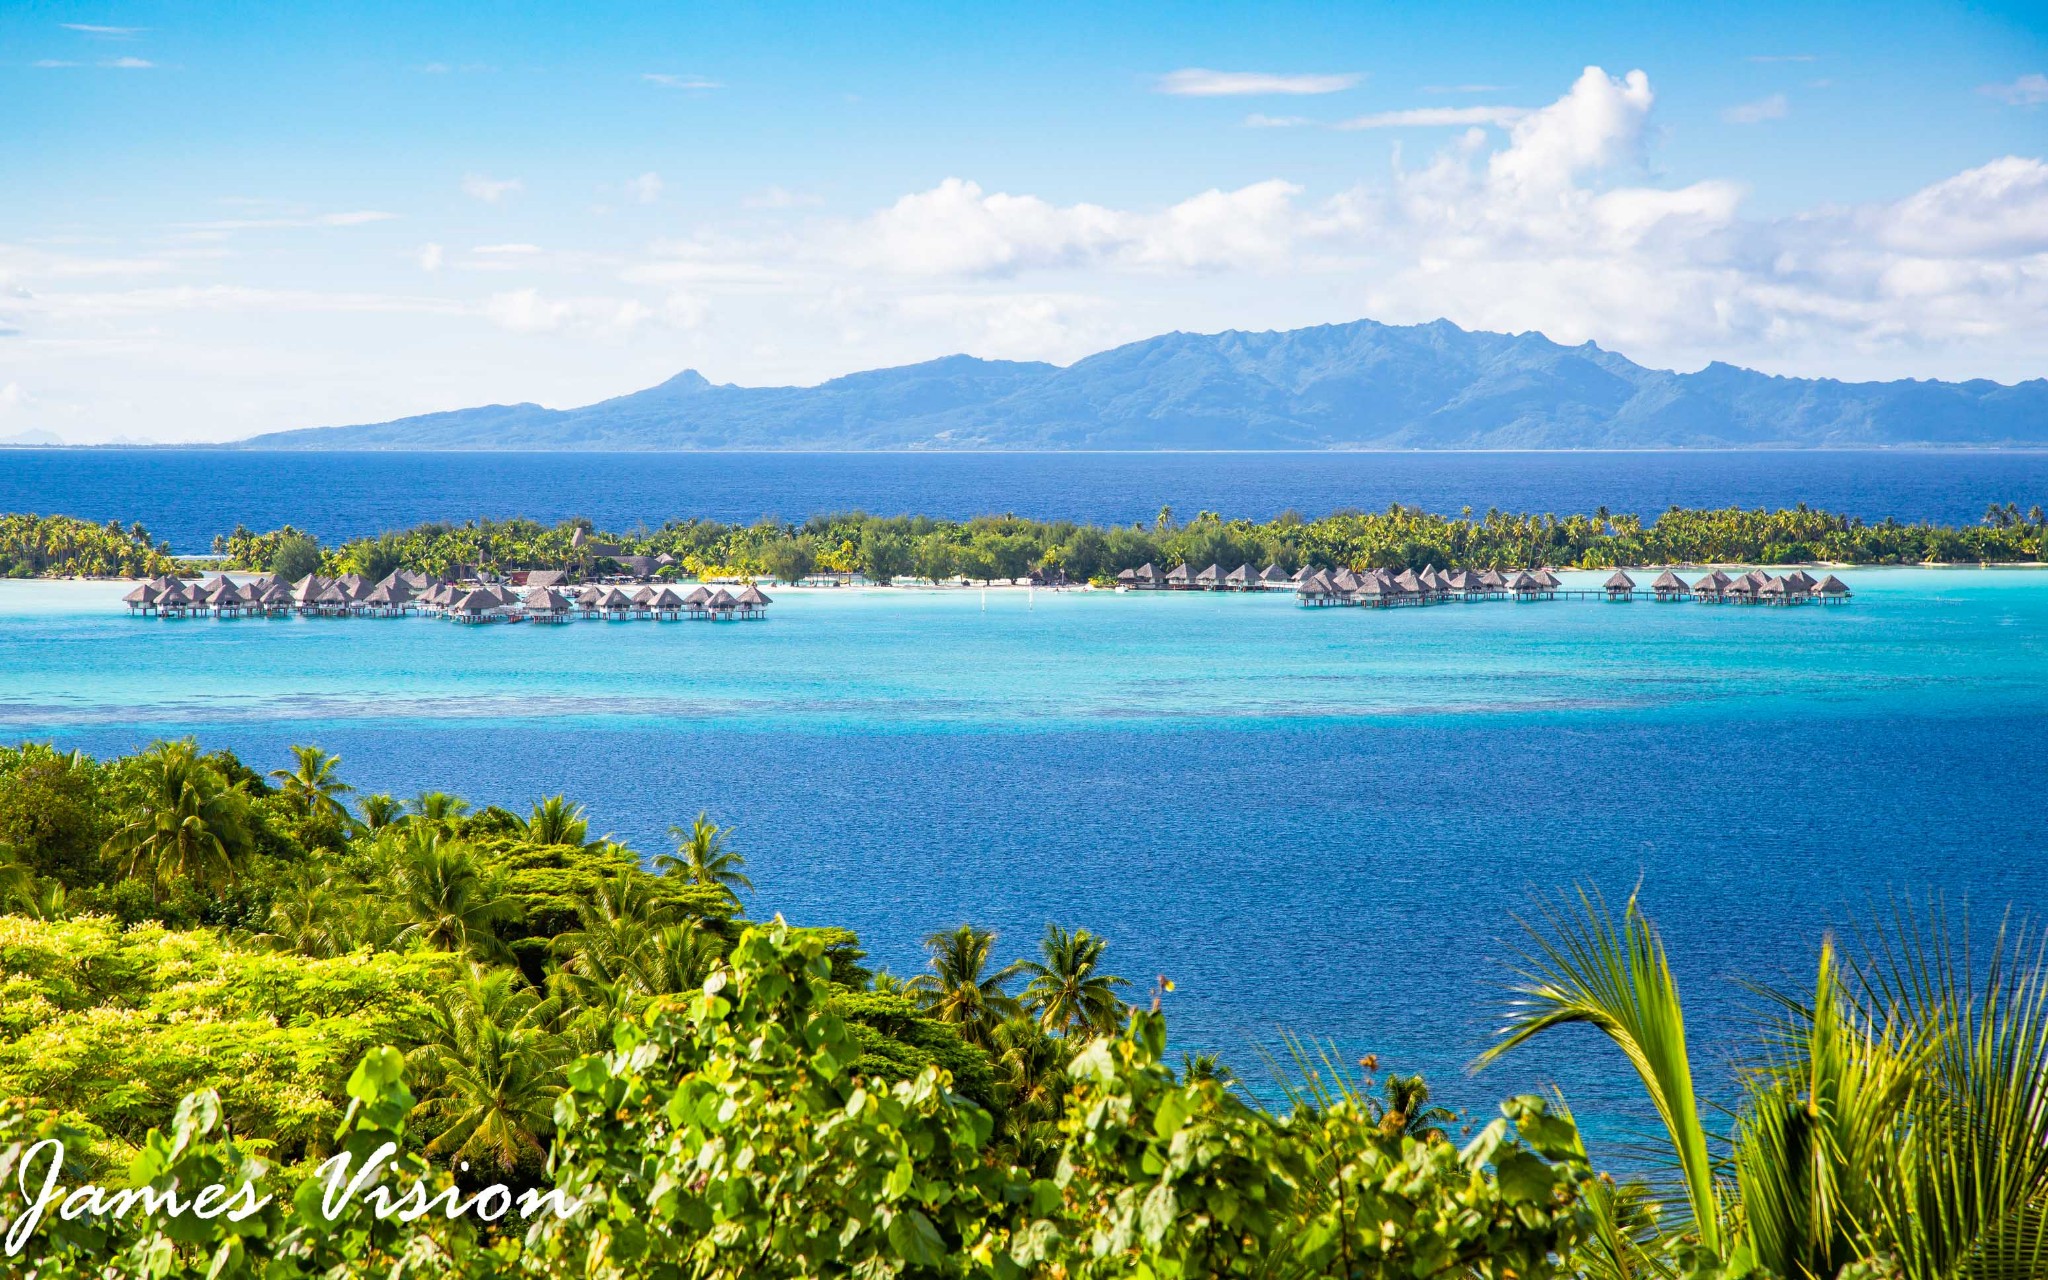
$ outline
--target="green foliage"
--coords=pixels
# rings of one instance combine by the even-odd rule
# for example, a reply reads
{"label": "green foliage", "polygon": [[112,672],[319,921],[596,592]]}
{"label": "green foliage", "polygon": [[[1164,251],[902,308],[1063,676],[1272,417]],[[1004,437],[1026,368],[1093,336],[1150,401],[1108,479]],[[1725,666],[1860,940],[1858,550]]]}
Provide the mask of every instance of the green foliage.
{"label": "green foliage", "polygon": [[[632,554],[670,555],[683,575],[771,577],[791,582],[817,571],[943,580],[958,575],[978,581],[1058,568],[1077,581],[1109,576],[1144,563],[1236,564],[1368,568],[1583,566],[1822,561],[1857,564],[1966,563],[2048,559],[2048,520],[2000,508],[1982,524],[1958,527],[1862,519],[1798,507],[1774,510],[1672,508],[1653,517],[1606,512],[1566,515],[1490,512],[1445,516],[1395,504],[1382,513],[1340,511],[1310,522],[1291,512],[1262,523],[1203,512],[1183,523],[1103,527],[1002,515],[955,521],[849,513],[815,516],[799,524],[771,521],[743,526],[696,520],[673,520],[652,531],[591,534]],[[330,571],[367,564],[440,574],[467,565],[499,570],[576,567],[569,543],[579,521],[550,526],[515,520],[426,525],[353,542],[326,557]],[[239,532],[222,544],[237,567],[268,570],[280,535]]]}
{"label": "green foliage", "polygon": [[125,930],[104,915],[50,922],[0,916],[0,1097],[16,1097],[88,1127],[115,1151],[137,1144],[190,1090],[218,1089],[221,1113],[239,1135],[262,1137],[288,1159],[319,1149],[341,1115],[341,1085],[364,1052],[399,1038],[402,1029],[460,970],[445,957],[428,954],[359,953],[328,959],[311,959],[233,945],[209,930],[171,931],[152,923]]}
{"label": "green foliage", "polygon": [[79,576],[92,577],[153,577],[177,571],[166,544],[155,543],[140,523],[123,530],[117,520],[98,525],[66,515],[39,516],[32,514],[0,514],[0,577],[19,578]]}
{"label": "green foliage", "polygon": [[1924,923],[1904,911],[1874,933],[1872,957],[1857,966],[1842,963],[1832,939],[1822,944],[1811,998],[1767,993],[1780,1013],[1750,1057],[1732,1133],[1716,1151],[1692,1097],[1684,1025],[1658,933],[1631,901],[1619,926],[1595,897],[1581,896],[1576,909],[1548,915],[1515,1019],[1488,1058],[1559,1025],[1582,1022],[1598,1028],[1635,1066],[1672,1143],[1692,1213],[1667,1228],[1652,1213],[1623,1216],[1620,1196],[1596,1206],[1599,1251],[1620,1274],[1652,1271],[1674,1262],[1737,1276],[2017,1280],[2048,1274],[2048,952],[2023,934],[2000,934],[1987,953],[1975,956],[1940,917]]}

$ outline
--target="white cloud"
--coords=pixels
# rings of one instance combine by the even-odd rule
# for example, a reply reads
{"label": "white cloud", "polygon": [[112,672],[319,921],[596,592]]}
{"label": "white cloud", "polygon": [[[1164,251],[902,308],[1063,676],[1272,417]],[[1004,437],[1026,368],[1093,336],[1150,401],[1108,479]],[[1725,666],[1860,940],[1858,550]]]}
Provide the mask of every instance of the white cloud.
{"label": "white cloud", "polygon": [[1424,86],[1422,92],[1432,94],[1492,93],[1504,91],[1508,86],[1493,84],[1461,84],[1459,85],[1444,85]]}
{"label": "white cloud", "polygon": [[492,295],[483,306],[484,315],[500,327],[519,334],[551,333],[569,329],[603,333],[618,333],[630,330],[653,317],[654,312],[638,299],[592,297],[548,298],[532,287]]}
{"label": "white cloud", "polygon": [[142,58],[131,56],[124,56],[103,61],[97,64],[103,68],[120,69],[150,69],[157,65],[153,62]]}
{"label": "white cloud", "polygon": [[180,224],[182,230],[204,238],[219,238],[222,234],[247,230],[352,227],[393,220],[399,215],[390,212],[373,210],[354,210],[319,214],[256,218],[226,219]]}
{"label": "white cloud", "polygon": [[2013,106],[2033,106],[2048,103],[2048,75],[2030,73],[2019,76],[2013,82],[1985,85],[1980,88],[1980,92]]}
{"label": "white cloud", "polygon": [[483,202],[496,204],[506,195],[523,191],[523,182],[517,179],[494,179],[478,173],[469,173],[462,178],[461,186],[464,193]]}
{"label": "white cloud", "polygon": [[1251,128],[1289,128],[1315,125],[1316,121],[1308,117],[1294,116],[1272,116],[1261,113],[1251,113],[1244,121],[1245,126]]}
{"label": "white cloud", "polygon": [[657,173],[649,171],[625,182],[625,190],[632,199],[641,204],[652,204],[658,201],[665,185]]}
{"label": "white cloud", "polygon": [[62,28],[89,35],[115,39],[131,38],[144,32],[147,28],[111,26],[79,23],[59,23]]}
{"label": "white cloud", "polygon": [[1155,92],[1180,96],[1318,95],[1350,90],[1363,80],[1361,73],[1288,74],[1218,71],[1201,68],[1186,68],[1166,74],[1155,83]]}
{"label": "white cloud", "polygon": [[771,185],[742,199],[742,206],[749,209],[780,210],[819,205],[823,199],[817,195],[793,190],[777,185]]}
{"label": "white cloud", "polygon": [[1210,190],[1153,215],[1125,212],[1090,204],[1056,206],[1037,197],[985,192],[976,182],[951,177],[930,190],[905,196],[854,229],[845,258],[852,265],[910,275],[1008,275],[1027,270],[1106,265],[1203,269],[1241,265],[1278,253],[1291,204],[1301,188],[1276,178],[1232,191]]}
{"label": "white cloud", "polygon": [[643,73],[642,80],[664,87],[681,90],[698,91],[716,90],[725,87],[722,83],[702,76],[665,73]]}
{"label": "white cloud", "polygon": [[1757,124],[1785,118],[1789,111],[1789,103],[1784,93],[1776,93],[1761,99],[1729,107],[1721,113],[1722,119],[1729,123],[1741,125]]}
{"label": "white cloud", "polygon": [[10,412],[25,403],[28,397],[18,382],[9,381],[4,387],[0,387],[0,413]]}
{"label": "white cloud", "polygon": [[541,250],[539,246],[529,243],[498,243],[475,246],[471,252],[482,255],[510,255],[520,256],[540,254]]}
{"label": "white cloud", "polygon": [[1469,107],[1420,108],[1374,113],[1339,122],[1337,128],[1347,130],[1363,130],[1384,128],[1488,125],[1507,126],[1530,113],[1524,108],[1501,106],[1473,106]]}
{"label": "white cloud", "polygon": [[421,246],[416,255],[416,260],[421,269],[430,273],[438,272],[444,264],[444,249],[440,243],[429,242]]}
{"label": "white cloud", "polygon": [[1519,117],[1511,128],[1509,148],[1493,156],[1488,164],[1495,179],[1510,185],[1541,191],[1568,186],[1578,175],[1640,155],[1644,123],[1655,98],[1645,72],[1633,70],[1616,80],[1597,67],[1587,67],[1566,94],[1552,105]]}

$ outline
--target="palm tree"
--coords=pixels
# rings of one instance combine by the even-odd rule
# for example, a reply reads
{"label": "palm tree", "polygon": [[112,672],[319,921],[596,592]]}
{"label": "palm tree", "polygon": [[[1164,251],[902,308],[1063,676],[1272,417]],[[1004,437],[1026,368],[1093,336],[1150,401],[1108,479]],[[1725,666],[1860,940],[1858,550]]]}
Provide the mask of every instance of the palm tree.
{"label": "palm tree", "polygon": [[430,1155],[485,1165],[503,1174],[536,1169],[545,1157],[544,1136],[550,1131],[554,1098],[562,1091],[561,1066],[566,1053],[547,1028],[558,1007],[522,984],[516,971],[473,965],[464,981],[436,998],[409,1057],[434,1083],[414,1112],[446,1124],[424,1150]]}
{"label": "palm tree", "polygon": [[1214,1052],[1183,1053],[1180,1077],[1183,1084],[1204,1081],[1213,1081],[1226,1088],[1234,1087],[1238,1082],[1235,1072]]}
{"label": "palm tree", "polygon": [[666,875],[678,876],[696,884],[720,887],[737,902],[734,884],[752,890],[751,880],[741,872],[746,859],[725,846],[724,840],[731,832],[731,828],[721,828],[709,820],[707,813],[701,812],[689,828],[672,825],[668,831],[678,845],[676,854],[656,855],[654,862]]}
{"label": "palm tree", "polygon": [[1044,963],[1024,962],[1018,970],[1032,976],[1023,993],[1023,1006],[1037,1015],[1044,1030],[1065,1034],[1077,1031],[1115,1034],[1126,1008],[1116,995],[1116,988],[1129,985],[1126,979],[1096,972],[1107,942],[1085,929],[1067,931],[1050,922],[1039,944]]}
{"label": "palm tree", "polygon": [[362,796],[358,802],[363,828],[373,832],[392,826],[405,817],[405,805],[390,794],[376,793]]}
{"label": "palm tree", "polygon": [[1812,997],[1769,994],[1780,1013],[1742,1078],[1742,1100],[1717,1158],[1694,1101],[1682,1010],[1660,937],[1632,898],[1618,925],[1597,897],[1581,893],[1576,911],[1547,911],[1507,1029],[1480,1065],[1558,1025],[1591,1024],[1622,1050],[1642,1081],[1672,1146],[1690,1214],[1648,1244],[1596,1222],[1600,1254],[1626,1253],[1630,1270],[1655,1271],[1651,1253],[1683,1236],[1725,1263],[1803,1280],[1834,1276],[1851,1263],[1878,1265],[1909,1280],[2048,1275],[2048,950],[2002,929],[1988,955],[1971,953],[1937,917],[1924,925],[1907,910],[1879,931],[1869,960],[1844,965],[1831,938],[1822,944]]}
{"label": "palm tree", "polygon": [[38,881],[33,869],[14,846],[0,843],[0,911],[33,904],[37,895]]}
{"label": "palm tree", "polygon": [[409,922],[395,938],[401,944],[419,941],[434,949],[497,956],[506,950],[494,931],[494,925],[517,917],[518,906],[489,878],[466,845],[432,836],[410,844],[395,875],[402,898],[400,909]]}
{"label": "palm tree", "polygon": [[407,803],[412,814],[426,822],[444,828],[452,828],[458,819],[468,812],[470,806],[465,800],[445,792],[429,791],[422,792]]}
{"label": "palm tree", "polygon": [[1431,1091],[1423,1076],[1390,1073],[1383,1084],[1383,1098],[1374,1102],[1372,1108],[1382,1135],[1390,1138],[1409,1137],[1425,1143],[1447,1140],[1449,1135],[1444,1126],[1456,1123],[1459,1118],[1455,1111],[1430,1104]]}
{"label": "palm tree", "polygon": [[279,790],[289,804],[300,814],[307,817],[330,817],[345,821],[348,817],[346,808],[338,797],[353,791],[352,787],[340,781],[335,775],[341,759],[315,746],[293,745],[289,749],[297,762],[293,769],[272,769],[268,776],[277,781]]}
{"label": "palm tree", "polygon": [[997,934],[964,923],[951,932],[936,932],[925,938],[931,973],[920,975],[909,984],[935,1016],[958,1027],[964,1039],[987,1048],[996,1023],[1023,1012],[1019,1001],[1008,993],[1005,986],[1022,972],[1022,964],[1015,962],[993,973],[986,973]]}
{"label": "palm tree", "polygon": [[1039,1170],[1054,1162],[1060,1143],[1058,1122],[1066,1090],[1065,1070],[1070,1059],[1069,1046],[1047,1033],[1037,1020],[1023,1016],[1004,1019],[991,1030],[989,1049],[995,1065],[995,1090],[1010,1143],[1020,1164]]}
{"label": "palm tree", "polygon": [[523,837],[528,844],[539,846],[563,845],[585,847],[588,828],[583,806],[574,804],[560,794],[547,798],[534,806],[530,817],[523,825]]}
{"label": "palm tree", "polygon": [[223,786],[215,773],[199,757],[192,741],[158,742],[134,760],[141,795],[127,820],[104,844],[105,853],[121,860],[126,876],[148,876],[157,901],[164,881],[183,876],[203,885],[232,879],[249,844],[243,796],[239,789]]}

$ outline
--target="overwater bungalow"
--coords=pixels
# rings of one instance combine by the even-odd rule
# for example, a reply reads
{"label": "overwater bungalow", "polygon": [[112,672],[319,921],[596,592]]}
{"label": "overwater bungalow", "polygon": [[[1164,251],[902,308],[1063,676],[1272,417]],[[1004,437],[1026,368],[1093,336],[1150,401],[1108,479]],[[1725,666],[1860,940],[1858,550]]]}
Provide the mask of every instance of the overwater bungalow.
{"label": "overwater bungalow", "polygon": [[1325,580],[1329,586],[1333,595],[1347,597],[1357,593],[1362,581],[1349,567],[1340,567],[1333,573],[1325,576]]}
{"label": "overwater bungalow", "polygon": [[1690,590],[1685,582],[1672,571],[1667,569],[1652,583],[1652,589],[1658,602],[1665,603],[1683,600],[1689,596]]}
{"label": "overwater bungalow", "polygon": [[692,618],[705,618],[713,595],[709,588],[700,585],[683,598],[682,603],[685,612]]}
{"label": "overwater bungalow", "polygon": [[150,614],[155,612],[157,599],[161,594],[161,588],[151,581],[144,581],[123,596],[123,602],[128,605],[132,614]]}
{"label": "overwater bungalow", "polygon": [[1525,571],[1517,574],[1509,584],[1509,589],[1517,601],[1527,601],[1550,597],[1552,593],[1535,575]]}
{"label": "overwater bungalow", "polygon": [[401,581],[386,580],[375,585],[361,602],[366,611],[376,616],[395,617],[407,612],[413,603],[410,589]]}
{"label": "overwater bungalow", "polygon": [[1333,587],[1327,576],[1318,571],[1309,574],[1296,584],[1297,603],[1304,606],[1326,606],[1338,602]]}
{"label": "overwater bungalow", "polygon": [[1268,589],[1280,589],[1292,585],[1293,577],[1279,567],[1276,562],[1268,565],[1259,575],[1259,586]]}
{"label": "overwater bungalow", "polygon": [[1691,590],[1693,597],[1697,600],[1709,603],[1722,603],[1727,597],[1727,591],[1733,581],[1728,575],[1719,570],[1715,570],[1693,583]]}
{"label": "overwater bungalow", "polygon": [[1258,589],[1259,580],[1254,569],[1248,564],[1243,564],[1226,575],[1222,585],[1229,590],[1246,591]]}
{"label": "overwater bungalow", "polygon": [[738,616],[743,619],[755,619],[764,618],[767,606],[773,602],[755,585],[750,583],[740,592],[736,598]]}
{"label": "overwater bungalow", "polygon": [[576,606],[586,618],[593,618],[601,611],[608,589],[597,585],[584,586],[575,599]]}
{"label": "overwater bungalow", "polygon": [[1799,603],[1803,597],[1794,591],[1791,584],[1786,578],[1767,575],[1764,583],[1756,588],[1757,601],[1764,604],[1784,606]]}
{"label": "overwater bungalow", "polygon": [[1815,593],[1823,604],[1847,602],[1851,595],[1849,587],[1831,572],[1816,585]]}
{"label": "overwater bungalow", "polygon": [[683,609],[683,597],[666,585],[654,592],[650,605],[656,620],[669,621],[680,619]]}
{"label": "overwater bungalow", "polygon": [[710,616],[715,621],[732,619],[738,608],[738,599],[721,586],[713,595],[708,604]]}
{"label": "overwater bungalow", "polygon": [[612,620],[624,619],[634,611],[634,602],[631,596],[616,587],[611,587],[604,590],[600,603],[601,607],[608,618]]}
{"label": "overwater bungalow", "polygon": [[222,574],[200,591],[198,602],[202,607],[209,608],[219,617],[239,616],[244,602],[240,589]]}
{"label": "overwater bungalow", "polygon": [[652,586],[644,586],[630,595],[636,617],[651,617],[654,613],[657,600],[662,590]]}
{"label": "overwater bungalow", "polygon": [[1353,598],[1355,603],[1367,608],[1384,608],[1399,602],[1399,591],[1391,578],[1382,571],[1375,571],[1362,577]]}
{"label": "overwater bungalow", "polygon": [[539,623],[561,623],[569,621],[572,606],[568,598],[549,586],[543,586],[528,591],[524,599],[524,610],[529,620]]}
{"label": "overwater bungalow", "polygon": [[1213,563],[1196,575],[1193,584],[1197,589],[1220,590],[1224,582],[1224,572],[1219,563]]}
{"label": "overwater bungalow", "polygon": [[1730,581],[1723,591],[1725,598],[1733,602],[1743,604],[1756,604],[1761,583],[1756,580],[1763,576],[1753,571],[1744,574]]}
{"label": "overwater bungalow", "polygon": [[462,594],[448,609],[449,616],[458,623],[477,624],[497,620],[501,615],[501,603],[496,595],[479,587]]}
{"label": "overwater bungalow", "polygon": [[1185,562],[1176,566],[1166,574],[1165,582],[1168,589],[1189,589],[1193,584],[1193,574]]}
{"label": "overwater bungalow", "polygon": [[1608,601],[1632,601],[1636,583],[1625,571],[1617,569],[1603,584]]}
{"label": "overwater bungalow", "polygon": [[1533,571],[1531,576],[1546,589],[1553,592],[1562,585],[1561,581],[1549,567],[1542,567]]}

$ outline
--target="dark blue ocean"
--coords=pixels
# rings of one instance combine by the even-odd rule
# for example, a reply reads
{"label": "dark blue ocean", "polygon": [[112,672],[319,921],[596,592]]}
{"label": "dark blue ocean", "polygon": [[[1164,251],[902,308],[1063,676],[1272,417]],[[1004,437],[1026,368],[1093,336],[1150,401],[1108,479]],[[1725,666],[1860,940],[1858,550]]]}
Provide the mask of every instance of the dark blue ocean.
{"label": "dark blue ocean", "polygon": [[1396,502],[1450,515],[1462,509],[1566,513],[1608,509],[1649,515],[1672,506],[1812,506],[1869,518],[1971,523],[1992,503],[2048,504],[2048,452],[1089,454],[278,453],[224,450],[0,450],[0,511],[60,512],[98,520],[140,521],[181,551],[198,552],[240,520],[258,531],[290,523],[331,541],[432,520],[525,516],[551,523],[576,514],[614,530],[686,516],[744,523],[769,515],[790,519],[841,511],[962,517],[993,513],[1102,522],[1150,521],[1164,504],[1186,517],[1202,510],[1261,520],[1291,509],[1311,518],[1344,508],[1379,510]]}

